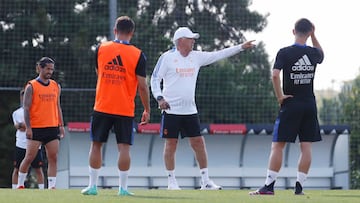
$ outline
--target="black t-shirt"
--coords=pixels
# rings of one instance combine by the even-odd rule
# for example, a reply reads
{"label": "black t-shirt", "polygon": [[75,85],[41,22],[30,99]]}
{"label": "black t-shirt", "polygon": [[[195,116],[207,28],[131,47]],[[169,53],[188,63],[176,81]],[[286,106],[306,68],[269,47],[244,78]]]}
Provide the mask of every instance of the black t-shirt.
{"label": "black t-shirt", "polygon": [[304,45],[293,44],[295,45],[282,48],[278,51],[274,65],[273,69],[283,70],[283,90],[284,94],[288,95],[292,95],[295,97],[314,97],[313,88],[313,83],[315,76],[316,65],[322,62],[324,57],[322,51],[316,48]]}

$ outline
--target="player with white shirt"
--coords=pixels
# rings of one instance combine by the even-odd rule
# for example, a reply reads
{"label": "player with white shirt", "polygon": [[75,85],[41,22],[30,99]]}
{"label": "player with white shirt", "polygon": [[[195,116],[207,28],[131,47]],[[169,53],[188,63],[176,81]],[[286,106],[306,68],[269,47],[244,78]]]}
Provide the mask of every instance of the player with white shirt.
{"label": "player with white shirt", "polygon": [[[190,145],[194,151],[200,170],[201,178],[201,190],[218,190],[223,188],[209,179],[208,170],[207,155],[204,138],[200,133],[200,122],[195,101],[195,91],[197,78],[200,68],[234,55],[246,49],[254,47],[253,41],[248,41],[242,44],[216,51],[210,52],[192,50],[196,39],[201,36],[197,33],[193,33],[188,27],[179,27],[174,34],[173,41],[176,47],[168,51],[161,55],[153,71],[151,78],[151,87],[152,93],[158,102],[159,107],[162,111],[162,120],[160,137],[165,138],[164,155],[164,159],[168,177],[168,190],[180,190],[175,177],[175,156],[179,132],[182,138],[189,137],[189,141]],[[163,80],[163,88],[159,85]]]}
{"label": "player with white shirt", "polygon": [[[16,134],[16,146],[14,156],[14,168],[12,176],[12,189],[16,189],[18,181],[18,175],[19,167],[21,163],[25,156],[27,144],[27,140],[25,132],[26,126],[25,128],[24,115],[24,109],[22,106],[23,97],[24,93],[24,90],[20,90],[20,100],[21,106],[12,113],[12,117],[15,129],[16,128],[17,129]],[[41,147],[40,147],[35,159],[34,160],[31,164],[31,167],[35,170],[39,189],[44,189],[44,177],[42,169],[43,161],[42,155],[41,152]]]}

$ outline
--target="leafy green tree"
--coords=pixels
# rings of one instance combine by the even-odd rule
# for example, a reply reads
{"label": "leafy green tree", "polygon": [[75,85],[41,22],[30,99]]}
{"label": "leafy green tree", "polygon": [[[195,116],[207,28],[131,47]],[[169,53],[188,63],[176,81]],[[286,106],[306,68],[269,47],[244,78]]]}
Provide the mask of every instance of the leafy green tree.
{"label": "leafy green tree", "polygon": [[[1,153],[0,154],[0,164],[1,168],[0,173],[0,188],[7,187],[11,185],[11,175],[13,168],[13,157],[15,146],[15,130],[12,119],[11,115],[14,110],[18,107],[19,99],[18,92],[14,93],[9,91],[0,91],[0,149]],[[15,102],[9,102],[13,100]]]}
{"label": "leafy green tree", "polygon": [[[94,49],[103,40],[109,40],[109,1],[77,0],[53,0],[35,1],[19,0],[15,3],[11,0],[4,0],[1,5],[2,11],[1,19],[3,30],[0,43],[3,47],[0,64],[0,76],[5,79],[0,82],[0,86],[21,87],[28,80],[36,76],[34,69],[35,61],[45,55],[52,57],[56,60],[56,72],[54,78],[60,82],[65,91],[70,91],[62,96],[65,120],[87,120],[92,107],[94,93],[90,91],[80,92],[78,88],[94,89],[96,77],[94,70]],[[197,32],[201,33],[201,37],[197,42],[197,48],[206,51],[223,48],[234,44],[238,44],[246,40],[243,33],[247,31],[260,32],[266,25],[265,17],[256,12],[248,9],[250,1],[246,0],[206,1],[187,1],[177,0],[173,2],[152,0],[144,1],[130,1],[122,0],[117,2],[117,9],[118,15],[129,15],[136,21],[137,30],[132,42],[143,50],[148,59],[148,74],[150,74],[160,54],[172,46],[171,37],[175,29],[179,26],[188,26]],[[232,93],[238,97],[228,98],[228,104],[222,106],[226,109],[213,108],[211,115],[217,115],[212,119],[208,119],[204,110],[204,121],[233,122],[269,122],[270,116],[274,111],[275,100],[269,99],[273,96],[269,81],[269,65],[263,45],[259,44],[255,50],[232,58],[226,64],[234,67],[224,71],[228,74],[221,77],[217,71],[222,69],[218,68],[212,73],[205,74],[199,78],[199,95],[209,94],[208,90],[214,91],[218,88]],[[198,97],[200,109],[207,109],[213,102],[206,97],[202,98]],[[215,83],[208,84],[208,75],[214,75],[213,83],[219,81],[219,85]],[[225,112],[238,114],[230,119],[226,119]],[[265,111],[260,112],[258,107],[266,105]],[[159,115],[154,114],[153,121],[159,121]],[[26,56],[17,61],[15,56]],[[74,108],[79,109],[77,114],[72,113]],[[152,99],[152,107],[156,107],[156,102]],[[226,67],[218,63],[212,66]],[[207,89],[202,88],[200,84],[206,84]],[[227,80],[232,86],[220,81]],[[242,111],[258,111],[244,113]],[[260,96],[254,92],[261,92]],[[139,98],[136,103],[140,105]]]}
{"label": "leafy green tree", "polygon": [[[272,91],[270,80],[270,66],[267,60],[268,56],[265,52],[263,44],[260,43],[257,48],[249,52],[240,54],[222,62],[211,65],[213,68],[204,68],[199,75],[196,100],[199,108],[202,122],[220,122],[229,123],[250,122],[265,123],[272,122],[277,106]],[[195,48],[205,51],[211,51],[240,43],[246,40],[244,32],[248,31],[257,32],[261,32],[267,23],[266,18],[255,11],[250,11],[248,7],[251,1],[245,0],[204,1],[188,1],[176,0],[173,2],[150,0],[141,7],[140,18],[147,16],[156,27],[158,34],[168,36],[167,39],[171,37],[178,26],[188,26],[202,36],[197,40]],[[153,114],[152,122],[159,122],[159,115]],[[159,55],[166,49],[155,49],[156,53]],[[152,44],[149,46],[146,41],[143,47],[153,47]],[[172,46],[171,42],[168,40],[167,48]],[[150,64],[154,65],[154,60]]]}
{"label": "leafy green tree", "polygon": [[320,123],[329,125],[330,124],[339,124],[343,122],[344,122],[343,119],[342,107],[340,102],[338,98],[334,98],[330,99],[322,99],[322,106],[319,111]]}
{"label": "leafy green tree", "polygon": [[[48,56],[54,58],[56,62],[56,70],[54,78],[61,83],[63,90],[61,99],[65,121],[84,121],[88,122],[94,100],[96,80],[94,54],[95,48],[102,40],[109,40],[109,0],[1,0],[0,5],[0,89],[18,90],[29,80],[36,77],[35,68],[35,62],[43,56]],[[267,24],[266,17],[261,15],[257,12],[249,10],[250,0],[194,1],[175,0],[171,1],[145,0],[137,1],[117,0],[117,15],[127,15],[133,18],[136,24],[136,33],[131,42],[143,50],[148,60],[148,75],[150,75],[158,58],[163,52],[172,47],[171,37],[178,26],[187,26],[202,35],[197,42],[195,49],[210,51],[241,43],[246,40],[244,32],[261,32]],[[265,123],[272,122],[277,106],[274,98],[270,81],[270,65],[263,44],[259,43],[256,48],[222,61],[202,70],[199,77],[196,97],[202,122],[220,122],[233,123],[238,122]],[[4,97],[2,92],[1,102],[7,102],[9,107],[1,106],[1,137],[11,140],[13,135],[7,129],[11,129],[9,116],[14,107],[18,105],[17,98]],[[159,122],[160,115],[153,111],[152,122]],[[152,98],[151,103],[153,110],[157,108],[156,101]],[[141,108],[137,108],[136,115],[140,115]],[[2,169],[1,173],[10,174]],[[138,97],[136,106],[140,105]]]}
{"label": "leafy green tree", "polygon": [[350,157],[351,179],[350,177],[351,183],[351,189],[360,189],[360,125],[359,121],[360,115],[360,76],[357,76],[352,82],[344,85],[341,92],[339,97],[343,104],[344,118],[345,122],[351,126],[350,149]]}
{"label": "leafy green tree", "polygon": [[[273,94],[270,78],[270,66],[260,58],[267,58],[259,52],[256,55],[256,50],[249,52],[240,53],[241,56],[235,56],[229,59],[213,65],[209,68],[205,68],[200,72],[197,93],[197,99],[201,117],[203,122],[208,123],[272,123],[276,115],[277,104]],[[262,47],[262,44],[257,45]]]}

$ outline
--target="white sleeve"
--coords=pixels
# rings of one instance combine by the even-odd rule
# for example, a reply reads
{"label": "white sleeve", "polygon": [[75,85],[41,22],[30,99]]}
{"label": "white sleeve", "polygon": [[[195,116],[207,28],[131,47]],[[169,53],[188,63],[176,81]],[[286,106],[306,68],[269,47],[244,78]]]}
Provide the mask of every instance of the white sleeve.
{"label": "white sleeve", "polygon": [[15,110],[12,114],[12,119],[15,126],[17,123],[18,123],[16,117],[16,112]]}
{"label": "white sleeve", "polygon": [[202,52],[201,61],[201,66],[205,66],[213,63],[222,59],[224,59],[234,55],[242,51],[242,44],[241,44],[239,45],[238,45],[223,49],[218,51],[208,52]]}
{"label": "white sleeve", "polygon": [[165,53],[161,55],[158,60],[151,76],[151,81],[150,79],[151,86],[151,90],[153,95],[155,99],[159,96],[163,95],[162,94],[161,86],[160,85],[162,80],[165,73],[164,72],[165,70],[163,62],[165,54]]}

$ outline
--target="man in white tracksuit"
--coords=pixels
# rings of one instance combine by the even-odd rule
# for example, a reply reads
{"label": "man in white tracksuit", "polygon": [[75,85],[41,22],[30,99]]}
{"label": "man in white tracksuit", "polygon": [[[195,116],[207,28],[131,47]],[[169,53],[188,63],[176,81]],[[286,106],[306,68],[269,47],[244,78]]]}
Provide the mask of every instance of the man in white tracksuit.
{"label": "man in white tracksuit", "polygon": [[[164,159],[168,177],[168,190],[180,190],[175,177],[175,156],[179,132],[182,138],[189,137],[189,141],[190,145],[194,151],[200,170],[201,180],[201,190],[219,190],[223,188],[217,185],[209,179],[208,170],[207,155],[204,138],[200,133],[200,122],[195,101],[195,91],[197,78],[200,67],[208,65],[220,60],[234,55],[246,49],[254,48],[253,40],[228,48],[219,51],[207,52],[193,50],[195,40],[201,36],[197,33],[193,33],[188,27],[181,27],[176,30],[173,39],[175,48],[164,53],[160,57],[153,71],[151,78],[151,87],[152,93],[158,102],[159,107],[162,111],[160,137],[165,138],[164,153]],[[160,84],[163,80],[163,88],[161,89]]]}

